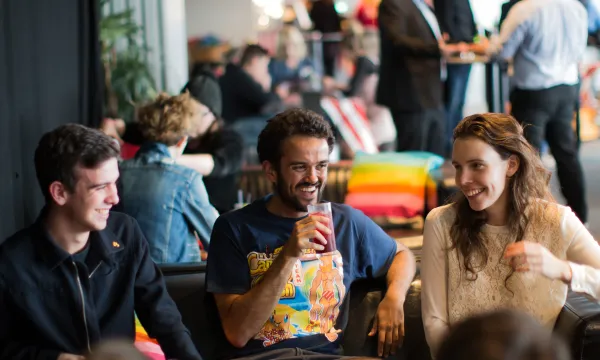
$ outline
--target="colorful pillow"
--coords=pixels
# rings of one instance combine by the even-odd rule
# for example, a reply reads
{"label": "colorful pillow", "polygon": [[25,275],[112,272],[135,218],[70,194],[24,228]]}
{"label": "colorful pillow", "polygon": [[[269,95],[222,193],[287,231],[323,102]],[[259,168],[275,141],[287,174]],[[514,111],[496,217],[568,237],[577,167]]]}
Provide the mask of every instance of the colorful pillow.
{"label": "colorful pillow", "polygon": [[160,346],[156,340],[152,338],[150,338],[146,331],[141,324],[139,320],[136,315],[135,320],[135,325],[136,331],[135,344],[134,342],[135,347],[147,357],[152,360],[166,360],[165,356]]}
{"label": "colorful pillow", "polygon": [[427,208],[434,208],[437,203],[437,193],[436,184],[431,175],[433,171],[440,168],[444,161],[443,157],[427,152],[409,152],[391,153],[367,154],[359,154],[355,157],[349,181],[345,203],[361,211],[382,225],[422,222],[422,218]]}

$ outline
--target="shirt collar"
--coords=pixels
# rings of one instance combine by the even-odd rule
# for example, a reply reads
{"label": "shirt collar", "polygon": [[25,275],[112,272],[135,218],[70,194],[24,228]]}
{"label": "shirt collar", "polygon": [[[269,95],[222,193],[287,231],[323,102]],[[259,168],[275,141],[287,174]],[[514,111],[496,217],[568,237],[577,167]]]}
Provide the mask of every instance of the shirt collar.
{"label": "shirt collar", "polygon": [[171,151],[170,153],[169,148],[166,144],[155,142],[145,142],[140,148],[135,157],[151,157],[162,158],[166,157],[171,158]]}
{"label": "shirt collar", "polygon": [[[36,248],[41,259],[52,269],[56,268],[66,260],[70,259],[71,255],[57,244],[48,231],[45,222],[48,211],[47,207],[43,208],[34,225],[36,238],[41,240],[39,245]],[[116,238],[115,234],[107,228],[100,231],[91,231],[88,239],[90,247],[88,255],[91,264],[95,266],[102,261],[111,266],[116,264],[114,254],[123,250],[124,244]]]}

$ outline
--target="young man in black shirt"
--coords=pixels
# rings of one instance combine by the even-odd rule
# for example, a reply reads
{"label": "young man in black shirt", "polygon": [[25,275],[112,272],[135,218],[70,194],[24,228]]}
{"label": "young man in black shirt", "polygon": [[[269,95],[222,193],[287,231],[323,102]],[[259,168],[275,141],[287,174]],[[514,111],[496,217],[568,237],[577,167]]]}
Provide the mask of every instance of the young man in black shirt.
{"label": "young man in black shirt", "polygon": [[135,314],[150,336],[157,339],[167,358],[196,360],[201,359],[181,318],[179,311],[167,292],[161,273],[150,257],[147,243],[136,221],[127,215],[111,212],[111,208],[119,202],[116,185],[119,176],[118,161],[119,149],[112,139],[98,131],[70,123],[43,135],[35,152],[36,173],[46,204],[36,222],[5,240],[0,247],[0,359],[80,360],[97,343],[106,339],[122,338],[133,342],[135,335]]}

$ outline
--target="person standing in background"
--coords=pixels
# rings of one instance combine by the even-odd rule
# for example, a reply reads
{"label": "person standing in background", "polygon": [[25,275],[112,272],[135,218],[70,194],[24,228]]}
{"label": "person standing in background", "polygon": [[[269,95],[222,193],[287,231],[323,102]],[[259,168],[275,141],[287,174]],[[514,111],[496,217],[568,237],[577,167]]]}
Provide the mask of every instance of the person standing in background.
{"label": "person standing in background", "polygon": [[[474,38],[477,34],[477,28],[469,0],[434,0],[434,10],[438,21],[442,31],[447,37],[445,40],[449,43],[472,43]],[[450,152],[452,135],[453,130],[463,117],[463,111],[469,77],[471,69],[471,64],[447,64],[447,78],[445,84],[446,135],[446,142],[448,154]]]}
{"label": "person standing in background", "polygon": [[505,60],[512,60],[514,69],[513,83],[514,87],[510,96],[512,114],[520,123],[530,125],[525,127],[525,137],[538,151],[545,139],[555,159],[558,177],[562,191],[567,203],[583,223],[587,222],[587,204],[585,196],[585,184],[583,171],[579,157],[576,133],[572,127],[573,116],[579,100],[579,64],[582,60],[587,46],[588,30],[588,15],[584,6],[579,0],[529,0],[519,2],[510,10],[501,28],[499,39],[488,44],[480,44],[489,54],[495,54]]}
{"label": "person standing in background", "polygon": [[443,82],[446,77],[446,67],[445,58],[456,52],[460,52],[462,48],[466,48],[466,44],[446,44],[430,2],[423,0],[382,0],[379,9],[379,19],[381,55],[380,74],[376,97],[377,103],[390,109],[397,131],[397,151],[429,151],[443,156],[445,152],[445,126],[443,104]]}
{"label": "person standing in background", "polygon": [[[314,25],[314,29],[320,32],[324,35],[340,33],[341,31],[341,18],[335,8],[334,0],[318,0],[314,2],[310,11],[310,17]],[[323,41],[323,56],[325,75],[330,77],[334,77],[336,60],[339,53],[340,47],[339,42],[333,41]]]}

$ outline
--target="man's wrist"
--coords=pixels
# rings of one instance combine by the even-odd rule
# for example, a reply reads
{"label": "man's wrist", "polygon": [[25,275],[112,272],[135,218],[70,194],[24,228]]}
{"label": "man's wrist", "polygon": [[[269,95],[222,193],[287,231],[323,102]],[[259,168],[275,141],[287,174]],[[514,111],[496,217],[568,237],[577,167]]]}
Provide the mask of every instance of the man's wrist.
{"label": "man's wrist", "polygon": [[398,282],[393,282],[389,284],[388,285],[385,297],[396,302],[400,302],[404,303],[404,302],[406,298],[406,292],[403,286]]}

